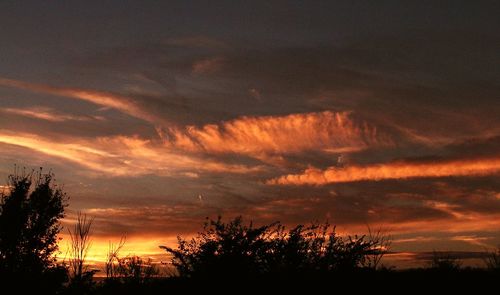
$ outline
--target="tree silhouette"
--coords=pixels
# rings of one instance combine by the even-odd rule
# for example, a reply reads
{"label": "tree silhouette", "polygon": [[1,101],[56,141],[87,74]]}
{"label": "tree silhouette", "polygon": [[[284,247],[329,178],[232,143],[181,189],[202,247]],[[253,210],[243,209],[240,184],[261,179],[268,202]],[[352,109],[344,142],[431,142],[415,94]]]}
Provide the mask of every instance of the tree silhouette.
{"label": "tree silhouette", "polygon": [[253,277],[265,275],[279,275],[313,273],[325,273],[335,271],[350,271],[370,267],[374,264],[372,257],[378,258],[382,248],[379,244],[381,239],[373,240],[364,236],[340,237],[329,224],[313,224],[308,227],[301,225],[286,231],[284,226],[277,222],[259,227],[254,227],[252,223],[248,225],[243,224],[241,216],[236,218],[228,223],[223,223],[220,217],[216,220],[206,221],[203,231],[199,233],[197,237],[189,241],[183,239],[179,237],[177,249],[164,246],[159,246],[173,255],[172,262],[181,277],[194,278],[233,277],[231,278]]}
{"label": "tree silhouette", "polygon": [[97,270],[89,270],[86,261],[88,253],[92,244],[91,236],[92,230],[93,218],[88,218],[86,214],[78,212],[76,222],[72,230],[68,229],[71,241],[69,252],[70,256],[69,263],[69,272],[71,287],[75,289],[90,289],[93,284],[93,277]]}
{"label": "tree silhouette", "polygon": [[138,256],[126,256],[118,259],[118,267],[117,269],[120,279],[126,283],[134,285],[138,285],[143,284],[148,282],[155,277],[159,275],[159,271],[155,264],[154,265],[151,258],[145,259]]}
{"label": "tree silhouette", "polygon": [[312,224],[309,226],[299,225],[286,232],[281,224],[277,235],[273,235],[271,258],[270,271],[274,273],[296,273],[300,272],[305,273],[325,273],[335,271],[350,271],[372,267],[376,258],[379,263],[382,252],[387,250],[380,243],[385,240],[371,236],[353,236],[341,237],[336,233],[335,228],[326,223],[324,224]]}
{"label": "tree silhouette", "polygon": [[487,251],[485,256],[483,259],[486,266],[489,270],[499,271],[500,269],[500,246],[498,246],[496,250],[491,251]]}
{"label": "tree silhouette", "polygon": [[8,179],[9,189],[7,193],[2,194],[0,204],[0,271],[3,279],[16,278],[21,278],[25,281],[34,281],[48,283],[52,281],[46,278],[53,278],[55,273],[59,273],[55,263],[55,254],[58,248],[57,241],[57,235],[61,229],[59,221],[64,215],[67,197],[63,191],[53,183],[53,173],[44,174],[41,169],[36,173],[32,173],[20,175],[10,175]]}
{"label": "tree silhouette", "polygon": [[116,244],[110,242],[108,248],[105,264],[106,279],[109,281],[115,280],[117,279],[119,275],[119,271],[120,259],[119,253],[125,244],[126,238],[122,237],[119,242],[120,243]]}
{"label": "tree silhouette", "polygon": [[216,221],[210,220],[205,221],[204,230],[197,238],[190,241],[183,240],[179,236],[179,244],[178,249],[174,249],[164,246],[159,246],[173,255],[173,264],[181,276],[186,277],[206,277],[216,275],[224,275],[234,277],[243,277],[251,275],[256,275],[262,272],[265,267],[266,255],[272,247],[272,242],[269,238],[275,231],[274,225],[265,226],[254,228],[251,223],[248,227],[242,223],[242,218],[238,217],[225,225],[219,217]]}
{"label": "tree silhouette", "polygon": [[433,251],[433,254],[431,260],[429,261],[429,265],[430,269],[435,270],[442,272],[448,272],[457,271],[461,269],[462,264],[461,260],[457,257],[455,257],[451,254],[446,252],[443,252]]}

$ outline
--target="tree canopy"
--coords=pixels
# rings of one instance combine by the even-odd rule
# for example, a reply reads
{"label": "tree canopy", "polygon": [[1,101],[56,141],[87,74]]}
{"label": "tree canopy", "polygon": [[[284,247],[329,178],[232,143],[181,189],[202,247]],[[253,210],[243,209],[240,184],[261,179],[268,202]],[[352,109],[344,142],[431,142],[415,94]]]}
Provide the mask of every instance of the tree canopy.
{"label": "tree canopy", "polygon": [[216,220],[207,220],[203,231],[199,233],[197,237],[191,240],[179,239],[177,249],[164,246],[160,246],[173,255],[173,263],[181,277],[193,277],[234,276],[238,277],[274,274],[286,275],[292,273],[311,273],[337,271],[350,271],[366,268],[372,268],[380,255],[384,254],[386,250],[382,244],[383,239],[364,236],[356,236],[340,237],[329,224],[313,224],[309,226],[300,225],[287,231],[284,226],[278,222],[258,227],[244,224],[240,216],[225,224],[220,217]]}
{"label": "tree canopy", "polygon": [[23,277],[27,279],[37,280],[53,274],[57,270],[55,253],[58,249],[57,236],[61,229],[60,219],[64,217],[64,211],[67,199],[66,195],[61,188],[54,184],[54,175],[50,173],[43,173],[41,169],[36,173],[31,173],[19,175],[11,175],[8,179],[9,189],[1,195],[0,202],[0,272],[3,277]]}

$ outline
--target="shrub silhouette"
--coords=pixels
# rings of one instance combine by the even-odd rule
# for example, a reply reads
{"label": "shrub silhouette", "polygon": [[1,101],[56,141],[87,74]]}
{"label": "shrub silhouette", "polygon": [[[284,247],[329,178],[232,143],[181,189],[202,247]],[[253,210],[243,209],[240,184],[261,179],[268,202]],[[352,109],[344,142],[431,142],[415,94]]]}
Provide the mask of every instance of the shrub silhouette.
{"label": "shrub silhouette", "polygon": [[56,259],[54,255],[58,248],[57,237],[61,227],[59,221],[63,217],[67,199],[65,193],[53,183],[53,173],[43,174],[41,168],[38,173],[8,176],[10,190],[1,196],[0,209],[0,271],[3,279],[10,282],[14,279],[21,278],[25,282],[34,282],[46,285],[56,280],[63,280],[66,272],[55,265]]}
{"label": "shrub silhouette", "polygon": [[105,264],[106,279],[105,282],[108,287],[123,285],[130,287],[135,287],[147,284],[154,278],[158,278],[160,273],[158,268],[149,257],[148,259],[133,255],[128,255],[124,257],[120,257],[120,252],[125,244],[125,237],[122,237],[118,244],[114,244],[110,243]]}
{"label": "shrub silhouette", "polygon": [[119,272],[120,260],[119,253],[122,248],[125,244],[125,237],[122,237],[117,245],[110,242],[109,245],[105,263],[106,280],[111,281],[116,280],[119,276]]}
{"label": "shrub silhouette", "polygon": [[203,231],[190,241],[185,240],[179,237],[177,249],[164,246],[159,246],[173,255],[172,263],[176,268],[180,277],[193,278],[228,277],[247,277],[267,275],[280,275],[337,271],[351,271],[367,268],[372,264],[371,260],[374,255],[382,251],[377,240],[371,240],[365,236],[341,237],[336,234],[335,229],[328,224],[314,224],[307,226],[300,225],[288,231],[278,222],[255,228],[252,223],[245,225],[240,216],[227,223],[223,223],[220,217],[216,220],[207,220]]}
{"label": "shrub silhouette", "polygon": [[500,246],[495,250],[491,251],[487,251],[484,258],[483,259],[487,269],[496,271],[500,271]]}
{"label": "shrub silhouette", "polygon": [[434,251],[433,254],[432,258],[429,263],[429,265],[430,269],[434,270],[438,270],[442,272],[448,272],[457,271],[461,269],[462,263],[460,259],[451,255],[450,253],[444,252],[440,252]]}
{"label": "shrub silhouette", "polygon": [[264,271],[266,264],[267,256],[272,249],[272,235],[276,233],[276,228],[275,224],[254,228],[251,223],[248,227],[242,223],[242,218],[238,217],[227,224],[223,223],[219,217],[216,221],[211,220],[206,222],[204,226],[204,231],[199,234],[197,238],[190,241],[186,241],[179,237],[179,241],[178,250],[163,246],[159,246],[173,255],[172,263],[177,269],[181,277],[204,277],[223,273],[227,275],[234,276],[256,275]]}
{"label": "shrub silhouette", "polygon": [[156,266],[151,259],[144,259],[138,256],[126,256],[118,259],[118,269],[117,267],[119,277],[126,283],[133,284],[143,284],[148,282],[155,277],[158,276],[159,272]]}
{"label": "shrub silhouette", "polygon": [[89,270],[88,265],[86,265],[86,259],[92,243],[91,237],[92,231],[93,218],[88,218],[86,214],[78,212],[76,222],[73,227],[73,230],[68,229],[71,245],[70,243],[69,253],[70,257],[68,265],[68,269],[70,281],[70,289],[72,289],[73,293],[88,293],[94,286],[93,277],[98,270]]}

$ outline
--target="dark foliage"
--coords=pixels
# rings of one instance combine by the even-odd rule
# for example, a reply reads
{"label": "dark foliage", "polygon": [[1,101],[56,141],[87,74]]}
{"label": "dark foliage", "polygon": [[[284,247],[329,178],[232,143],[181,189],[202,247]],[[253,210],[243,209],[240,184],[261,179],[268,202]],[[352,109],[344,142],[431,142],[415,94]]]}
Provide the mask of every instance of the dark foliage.
{"label": "dark foliage", "polygon": [[201,277],[252,277],[274,275],[314,274],[320,272],[348,272],[366,269],[373,264],[371,260],[374,255],[386,250],[380,247],[379,240],[373,240],[363,236],[348,237],[344,238],[337,235],[334,228],[327,224],[322,225],[314,224],[307,227],[300,225],[288,231],[278,222],[269,225],[254,227],[252,223],[245,225],[240,217],[236,218],[228,223],[223,223],[220,217],[216,220],[210,220],[205,223],[204,231],[190,241],[179,238],[178,249],[160,246],[173,255],[172,263],[176,268],[180,277],[194,278]]}
{"label": "dark foliage", "polygon": [[64,216],[64,209],[66,205],[66,194],[53,183],[53,173],[43,174],[41,170],[39,172],[21,175],[9,175],[9,191],[1,196],[0,209],[0,270],[1,278],[7,282],[11,282],[17,278],[21,278],[25,282],[24,286],[37,285],[54,288],[66,279],[66,270],[55,264],[56,259],[54,255],[58,248],[57,243],[57,235],[60,230],[59,220]]}
{"label": "dark foliage", "polygon": [[448,253],[443,253],[435,251],[434,250],[433,255],[433,256],[430,262],[429,261],[429,266],[431,270],[443,272],[451,272],[460,270],[461,266],[461,262],[459,258],[455,257]]}
{"label": "dark foliage", "polygon": [[118,259],[118,265],[117,269],[118,273],[118,278],[127,283],[128,284],[138,285],[147,283],[160,274],[157,268],[153,263],[151,259],[144,259],[138,256],[126,256]]}
{"label": "dark foliage", "polygon": [[500,245],[498,248],[493,251],[487,251],[486,255],[484,258],[484,262],[486,266],[489,270],[498,271],[496,272],[500,271]]}

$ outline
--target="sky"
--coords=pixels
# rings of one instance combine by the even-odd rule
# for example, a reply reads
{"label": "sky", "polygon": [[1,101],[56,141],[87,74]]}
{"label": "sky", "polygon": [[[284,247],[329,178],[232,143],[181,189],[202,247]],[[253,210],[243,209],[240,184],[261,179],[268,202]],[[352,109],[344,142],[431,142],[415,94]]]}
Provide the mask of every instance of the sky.
{"label": "sky", "polygon": [[227,219],[240,215],[261,225],[279,220],[287,225],[327,220],[345,234],[366,232],[367,226],[385,229],[393,238],[392,251],[414,255],[434,250],[475,252],[500,245],[500,36],[499,2],[495,1],[274,1],[44,1],[0,1],[0,178],[5,180],[15,167],[51,170],[70,197],[63,238],[79,210],[94,218],[94,257],[104,256],[109,241],[116,242],[126,235],[129,251],[142,255],[160,255],[158,245],[173,244],[177,235],[190,236],[200,230],[206,217],[222,216]]}

